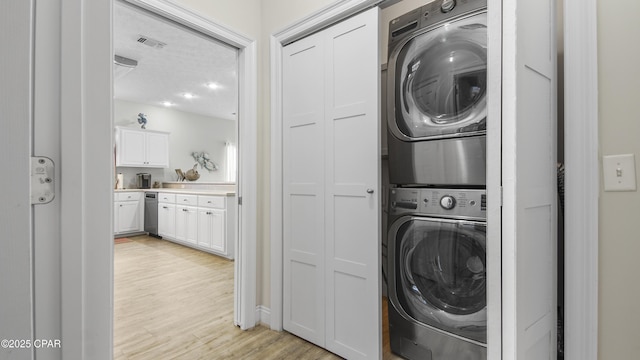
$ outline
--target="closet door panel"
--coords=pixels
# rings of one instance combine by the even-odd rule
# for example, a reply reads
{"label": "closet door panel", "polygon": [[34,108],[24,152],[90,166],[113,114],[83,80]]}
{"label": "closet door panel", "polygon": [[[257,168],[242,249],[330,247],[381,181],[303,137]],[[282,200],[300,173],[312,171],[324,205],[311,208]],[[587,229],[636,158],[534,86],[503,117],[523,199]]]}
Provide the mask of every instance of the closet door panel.
{"label": "closet door panel", "polygon": [[323,224],[324,204],[324,123],[324,109],[323,44],[319,35],[313,35],[288,46],[283,49],[283,206],[283,253],[283,277],[283,328],[288,331],[320,346],[324,346],[325,331],[324,276],[324,228]]}
{"label": "closet door panel", "polygon": [[326,74],[326,127],[325,220],[326,232],[327,348],[340,356],[351,359],[376,359],[380,357],[380,255],[379,191],[380,187],[379,116],[378,9],[373,9],[327,29],[325,58]]}

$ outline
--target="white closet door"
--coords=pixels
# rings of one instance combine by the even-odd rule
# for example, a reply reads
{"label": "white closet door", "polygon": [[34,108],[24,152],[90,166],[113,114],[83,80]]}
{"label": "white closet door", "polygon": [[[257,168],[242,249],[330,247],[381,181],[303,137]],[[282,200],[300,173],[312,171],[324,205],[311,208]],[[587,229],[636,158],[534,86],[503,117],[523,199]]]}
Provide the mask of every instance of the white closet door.
{"label": "white closet door", "polygon": [[379,359],[381,354],[380,288],[379,189],[380,170],[378,93],[379,89],[378,36],[378,8],[368,11],[285,47],[283,53],[283,129],[284,285],[283,328],[348,359]]}
{"label": "white closet door", "polygon": [[379,78],[378,27],[378,9],[374,8],[325,30],[326,53],[325,58],[326,160],[325,215],[327,316],[327,349],[347,359],[376,359],[380,357],[380,243],[380,213],[379,209],[380,189]]}
{"label": "white closet door", "polygon": [[503,3],[503,178],[504,196],[503,219],[503,359],[539,360],[556,358],[556,154],[556,83],[555,1],[547,0],[532,1],[519,0]]}
{"label": "white closet door", "polygon": [[323,35],[315,34],[285,47],[283,51],[283,233],[283,271],[284,275],[283,288],[283,325],[284,329],[324,348],[325,329],[324,240],[324,171],[325,164],[324,149],[324,64]]}

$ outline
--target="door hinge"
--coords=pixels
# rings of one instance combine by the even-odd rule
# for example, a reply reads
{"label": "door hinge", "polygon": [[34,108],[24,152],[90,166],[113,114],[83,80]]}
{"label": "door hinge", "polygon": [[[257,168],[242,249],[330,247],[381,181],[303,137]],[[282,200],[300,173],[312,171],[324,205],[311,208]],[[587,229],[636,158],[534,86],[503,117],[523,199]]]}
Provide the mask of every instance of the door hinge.
{"label": "door hinge", "polygon": [[240,195],[238,198],[238,205],[242,205],[242,198]]}
{"label": "door hinge", "polygon": [[503,203],[504,197],[503,187],[501,185],[500,190],[500,207],[503,207]]}
{"label": "door hinge", "polygon": [[33,156],[31,159],[31,205],[46,204],[52,201],[55,196],[55,184],[54,180],[55,174],[55,166],[53,161],[49,157]]}

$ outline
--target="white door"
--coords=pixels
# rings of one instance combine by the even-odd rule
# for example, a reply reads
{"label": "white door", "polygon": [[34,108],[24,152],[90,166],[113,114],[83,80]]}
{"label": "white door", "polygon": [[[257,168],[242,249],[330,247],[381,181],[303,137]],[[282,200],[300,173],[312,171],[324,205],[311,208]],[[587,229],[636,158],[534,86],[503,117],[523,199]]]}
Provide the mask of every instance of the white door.
{"label": "white door", "polygon": [[378,89],[378,8],[368,11],[283,48],[283,102],[284,258],[284,301],[283,324],[286,330],[350,359],[378,359],[381,353],[380,291],[379,180],[380,175]]}
{"label": "white door", "polygon": [[[2,125],[0,136],[1,163],[3,169],[10,169],[12,176],[4,176],[1,181],[3,194],[0,204],[0,285],[2,292],[0,296],[0,339],[32,339],[34,330],[34,295],[32,290],[33,268],[32,227],[33,223],[29,186],[31,146],[31,133],[33,117],[31,102],[33,98],[31,83],[33,76],[32,68],[33,64],[31,46],[34,35],[30,20],[33,9],[33,1],[5,2],[0,4],[0,46],[7,51],[11,48],[11,56],[3,55],[0,61],[0,117]],[[6,348],[3,340],[3,346],[0,350],[0,358],[33,359],[34,349]]]}
{"label": "white door", "polygon": [[284,275],[283,292],[283,325],[284,329],[320,346],[325,346],[325,336],[324,229],[324,123],[324,37],[320,34],[315,34],[283,48],[283,219],[284,235],[283,244],[283,271]]}
{"label": "white door", "polygon": [[348,359],[376,359],[380,357],[381,302],[380,273],[380,183],[379,85],[378,12],[377,7],[325,30],[325,221],[326,267],[325,271],[326,291],[326,348]]}
{"label": "white door", "polygon": [[[107,284],[111,276],[113,183],[109,165],[113,162],[111,111],[110,103],[101,99],[111,99],[108,72],[97,71],[111,66],[109,45],[104,52],[104,44],[108,44],[109,22],[83,22],[80,15],[87,18],[110,13],[110,2],[69,0],[44,1],[27,0],[15,2],[0,2],[0,47],[11,50],[11,56],[2,56],[0,62],[0,117],[2,124],[0,143],[2,168],[10,170],[12,176],[3,178],[0,184],[5,190],[0,208],[0,338],[29,340],[42,339],[60,340],[62,346],[31,348],[0,349],[0,358],[22,359],[43,358],[50,359],[73,358],[112,359],[111,314],[111,288],[99,284]],[[56,164],[53,181],[55,196],[52,202],[39,205],[30,205],[30,156],[47,156]],[[89,265],[83,261],[87,254],[99,254],[105,261],[92,261]],[[91,33],[97,40],[107,37],[107,41],[82,42],[82,33]]]}
{"label": "white door", "polygon": [[549,0],[532,1],[518,0],[503,3],[503,50],[502,159],[502,181],[504,192],[502,235],[503,277],[503,359],[533,360],[556,359],[556,129],[556,49],[555,18],[556,2]]}

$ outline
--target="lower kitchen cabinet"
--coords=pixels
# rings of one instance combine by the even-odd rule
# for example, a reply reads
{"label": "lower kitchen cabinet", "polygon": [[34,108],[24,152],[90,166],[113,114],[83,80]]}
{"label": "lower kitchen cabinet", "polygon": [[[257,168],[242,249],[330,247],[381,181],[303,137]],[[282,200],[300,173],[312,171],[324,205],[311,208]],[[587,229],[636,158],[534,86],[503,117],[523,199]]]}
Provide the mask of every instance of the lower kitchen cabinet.
{"label": "lower kitchen cabinet", "polygon": [[118,192],[114,194],[114,234],[119,235],[129,233],[144,232],[144,211],[143,192]]}
{"label": "lower kitchen cabinet", "polygon": [[175,222],[175,238],[178,240],[193,244],[198,244],[197,234],[198,236],[198,210],[194,207],[176,205]]}
{"label": "lower kitchen cabinet", "polygon": [[158,207],[158,235],[163,236],[161,237],[175,238],[176,234],[176,205],[171,203],[167,203],[159,202]]}
{"label": "lower kitchen cabinet", "polygon": [[172,241],[201,250],[209,252],[232,259],[234,255],[235,233],[235,201],[227,201],[233,197],[213,195],[176,194],[162,191],[159,195],[158,212],[158,233],[164,239]]}
{"label": "lower kitchen cabinet", "polygon": [[198,232],[197,237],[198,241],[198,245],[207,248],[223,253],[226,253],[225,229],[225,218],[226,210],[200,208],[198,211]]}

